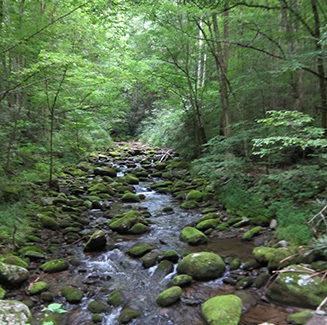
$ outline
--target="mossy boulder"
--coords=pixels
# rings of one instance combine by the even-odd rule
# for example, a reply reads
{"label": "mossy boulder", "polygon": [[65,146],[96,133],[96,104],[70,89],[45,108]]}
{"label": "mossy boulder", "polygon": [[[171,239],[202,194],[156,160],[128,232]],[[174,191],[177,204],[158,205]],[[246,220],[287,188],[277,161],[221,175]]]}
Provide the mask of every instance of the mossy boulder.
{"label": "mossy boulder", "polygon": [[[88,190],[90,193],[95,193],[101,196],[102,193],[111,195],[112,197],[115,194],[113,190],[108,184],[102,183],[97,183],[90,187]],[[100,194],[98,194],[99,192]]]}
{"label": "mossy boulder", "polygon": [[183,202],[181,205],[182,208],[187,209],[193,209],[198,207],[199,205],[197,201],[192,200],[188,200],[188,201]]}
{"label": "mossy boulder", "polygon": [[205,194],[197,190],[191,190],[187,195],[187,199],[192,201],[192,200],[197,202],[201,202],[203,199],[204,195]]}
{"label": "mossy boulder", "polygon": [[136,234],[134,235],[143,234],[149,231],[150,228],[146,225],[145,225],[142,223],[135,223],[137,224],[133,225],[129,232],[131,234]]}
{"label": "mossy boulder", "polygon": [[204,234],[199,230],[193,227],[184,227],[180,234],[180,240],[186,242],[191,245],[198,245],[205,244],[207,241],[207,236]]}
{"label": "mossy boulder", "polygon": [[141,217],[139,212],[137,211],[129,211],[129,212],[125,214],[120,218],[114,218],[109,224],[109,228],[121,234],[125,234],[129,233],[133,226],[139,223],[145,224],[146,222],[143,217]]}
{"label": "mossy boulder", "polygon": [[107,299],[107,303],[110,305],[117,306],[123,305],[125,301],[125,298],[122,292],[118,290],[116,290],[112,292],[111,293]]}
{"label": "mossy boulder", "polygon": [[[269,270],[274,270],[281,267],[285,267],[291,264],[292,264],[292,258],[288,259],[285,259],[288,257],[294,254],[294,251],[290,249],[282,247],[278,248],[259,246],[260,247],[255,247],[252,252],[255,258],[260,264],[264,266],[268,265]],[[284,261],[281,263],[279,262]]]}
{"label": "mossy boulder", "polygon": [[242,239],[245,240],[250,240],[261,231],[261,227],[259,226],[252,228],[243,235]]}
{"label": "mossy boulder", "polygon": [[13,256],[9,256],[4,259],[3,262],[7,264],[19,266],[25,268],[29,267],[28,266],[28,263],[19,257],[12,255]]}
{"label": "mossy boulder", "polygon": [[0,262],[0,281],[7,285],[14,285],[19,284],[23,282],[28,279],[29,275],[29,271],[25,268],[19,266],[6,264],[7,263]]}
{"label": "mossy boulder", "polygon": [[220,296],[217,296],[210,299],[203,303],[201,308],[202,314],[207,323],[211,325],[237,325],[239,322],[242,310],[242,302],[240,298],[235,295],[224,295]]}
{"label": "mossy boulder", "polygon": [[127,251],[127,254],[133,257],[141,257],[146,254],[146,253],[151,251],[157,247],[153,244],[149,243],[139,243],[137,244],[136,244],[131,248]]}
{"label": "mossy boulder", "polygon": [[240,258],[236,258],[232,260],[230,264],[230,270],[235,270],[239,268],[241,266],[241,262]]}
{"label": "mossy boulder", "polygon": [[292,314],[287,317],[287,322],[291,324],[298,325],[304,325],[308,323],[314,316],[314,313],[308,310],[307,310]]}
{"label": "mossy boulder", "polygon": [[39,281],[35,283],[28,289],[28,294],[31,295],[36,295],[41,293],[45,291],[49,288],[49,286],[46,282],[40,281]]}
{"label": "mossy boulder", "polygon": [[48,273],[54,273],[63,271],[68,269],[69,268],[69,264],[68,263],[65,259],[61,258],[59,259],[55,259],[47,262],[41,265],[41,269],[45,272]]}
{"label": "mossy boulder", "polygon": [[126,175],[120,179],[128,184],[135,185],[139,183],[139,180],[135,175],[129,174]]}
{"label": "mossy boulder", "polygon": [[109,310],[109,307],[101,301],[98,300],[94,300],[89,303],[87,309],[93,313],[98,313],[98,314],[106,312]]}
{"label": "mossy boulder", "polygon": [[80,302],[83,297],[83,293],[78,289],[71,286],[66,286],[61,289],[61,293],[64,298],[70,303],[76,303]]}
{"label": "mossy boulder", "polygon": [[31,323],[32,319],[32,316],[30,311],[28,307],[23,303],[18,301],[12,300],[0,300],[0,324],[17,325],[24,325],[28,323]]}
{"label": "mossy boulder", "polygon": [[215,229],[219,223],[219,219],[209,219],[199,222],[196,226],[196,228],[201,231],[206,231],[206,230],[211,228]]}
{"label": "mossy boulder", "polygon": [[101,323],[102,321],[102,316],[99,314],[96,313],[92,314],[92,322],[95,323]]}
{"label": "mossy boulder", "polygon": [[169,274],[173,272],[174,270],[174,264],[171,262],[167,260],[162,260],[158,265],[157,269],[156,269],[154,274],[155,278],[156,276],[160,277],[164,277]]}
{"label": "mossy boulder", "polygon": [[165,252],[163,257],[161,258],[169,261],[170,261],[174,263],[177,263],[179,259],[179,256],[177,252],[173,250],[170,250]]}
{"label": "mossy boulder", "polygon": [[86,252],[103,250],[105,248],[106,244],[106,234],[104,231],[100,230],[96,230],[92,235],[85,245],[84,250]]}
{"label": "mossy boulder", "polygon": [[161,182],[153,184],[149,187],[152,189],[165,188],[172,186],[173,183],[170,181],[163,181],[165,182]]}
{"label": "mossy boulder", "polygon": [[118,320],[120,324],[125,324],[129,323],[132,319],[139,317],[141,314],[141,312],[137,310],[130,308],[124,308],[120,313]]}
{"label": "mossy boulder", "polygon": [[128,203],[136,203],[141,202],[141,200],[139,196],[135,194],[130,192],[127,192],[123,195],[122,200],[123,202]]}
{"label": "mossy boulder", "polygon": [[56,230],[60,227],[59,226],[55,218],[45,215],[41,215],[40,217],[40,221],[42,224],[44,228],[52,230]]}
{"label": "mossy boulder", "polygon": [[147,253],[141,258],[143,267],[145,268],[149,268],[155,265],[159,259],[159,256],[162,254],[157,250],[153,250]]}
{"label": "mossy boulder", "polygon": [[283,269],[281,273],[279,273],[275,281],[269,286],[266,294],[270,298],[280,303],[295,306],[307,308],[316,308],[322,301],[325,298],[327,290],[327,279],[322,280],[319,276],[311,276],[314,272],[309,272],[307,268],[302,267],[298,265],[292,265]]}
{"label": "mossy boulder", "polygon": [[183,258],[179,264],[178,263],[177,272],[180,274],[186,274],[192,276],[196,280],[208,280],[215,279],[223,275],[225,268],[225,264],[219,255],[209,252],[200,252],[198,253],[192,253]]}
{"label": "mossy boulder", "polygon": [[192,277],[186,274],[182,274],[174,277],[170,282],[172,284],[176,286],[182,287],[187,286],[191,284],[193,279]]}
{"label": "mossy boulder", "polygon": [[179,300],[182,293],[182,291],[181,287],[177,286],[174,286],[167,289],[160,293],[156,300],[157,304],[162,307],[166,307],[170,306]]}
{"label": "mossy boulder", "polygon": [[117,173],[113,168],[109,167],[97,167],[96,169],[95,167],[94,174],[96,175],[103,176],[116,177],[117,175]]}

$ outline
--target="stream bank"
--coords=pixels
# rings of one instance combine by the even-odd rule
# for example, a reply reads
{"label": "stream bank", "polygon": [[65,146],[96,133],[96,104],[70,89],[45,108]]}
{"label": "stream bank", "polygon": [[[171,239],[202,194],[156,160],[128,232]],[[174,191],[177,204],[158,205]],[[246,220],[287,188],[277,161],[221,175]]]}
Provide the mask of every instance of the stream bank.
{"label": "stream bank", "polygon": [[[40,200],[40,209],[32,218],[31,232],[18,252],[29,272],[28,277],[15,284],[4,281],[5,299],[21,301],[28,305],[33,315],[32,325],[51,320],[55,324],[117,324],[121,323],[142,324],[206,324],[201,312],[202,303],[218,295],[238,295],[242,300],[244,309],[239,324],[260,324],[266,322],[277,324],[287,324],[287,317],[300,309],[293,307],[276,305],[266,297],[266,286],[273,271],[279,266],[277,259],[265,260],[265,256],[254,258],[253,249],[272,241],[273,231],[265,224],[252,223],[248,220],[227,215],[223,208],[205,190],[205,180],[192,178],[182,162],[177,160],[159,161],[165,154],[139,145],[134,145],[91,157],[89,161],[66,170],[59,180],[57,191],[52,191]],[[180,299],[170,307],[159,307],[156,301],[159,294],[173,284],[173,279],[177,274],[177,266],[188,253],[212,252],[221,256],[226,266],[222,275],[208,281],[192,280],[191,284],[183,287]],[[180,240],[180,235],[187,226],[198,231],[207,239],[195,244],[193,236]],[[53,302],[59,303],[66,313],[44,313],[43,308]],[[41,282],[46,284],[38,291],[31,293],[32,285]],[[273,255],[286,251],[283,247],[276,246]],[[49,269],[44,266],[45,261],[54,261]],[[251,229],[251,238],[241,239]],[[7,253],[4,261],[13,254]],[[136,245],[139,253],[134,253]]]}

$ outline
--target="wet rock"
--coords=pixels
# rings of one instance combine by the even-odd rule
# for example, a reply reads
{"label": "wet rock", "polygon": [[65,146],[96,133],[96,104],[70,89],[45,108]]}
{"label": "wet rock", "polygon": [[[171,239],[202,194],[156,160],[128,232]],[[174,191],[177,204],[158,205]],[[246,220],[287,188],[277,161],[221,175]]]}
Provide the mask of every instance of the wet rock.
{"label": "wet rock", "polygon": [[61,293],[64,298],[70,303],[76,303],[80,302],[83,297],[83,293],[78,289],[71,286],[66,286],[61,289]]}
{"label": "wet rock", "polygon": [[31,313],[28,307],[23,303],[18,301],[12,300],[0,300],[0,324],[17,325],[25,325],[26,323],[30,323],[32,319]]}
{"label": "wet rock", "polygon": [[128,184],[135,185],[139,183],[139,179],[135,176],[131,174],[128,174],[121,178],[122,181],[127,183]]}
{"label": "wet rock", "polygon": [[108,311],[109,309],[109,307],[101,301],[97,300],[91,301],[88,305],[87,309],[93,313],[103,313]]}
{"label": "wet rock", "polygon": [[208,280],[215,279],[223,275],[225,268],[225,264],[219,255],[213,253],[207,252],[201,252],[199,253],[192,253],[183,258],[181,262],[179,263],[177,268],[177,272],[181,274],[187,274],[191,276],[196,280]]}
{"label": "wet rock", "polygon": [[193,227],[186,227],[181,231],[180,236],[180,240],[186,242],[191,245],[199,245],[203,244],[207,242],[207,237],[202,232],[197,229]]}
{"label": "wet rock", "polygon": [[247,276],[242,276],[238,278],[237,279],[236,289],[238,290],[242,290],[248,288],[252,285],[253,281],[253,279],[251,277]]}
{"label": "wet rock", "polygon": [[162,212],[167,213],[173,213],[174,211],[172,207],[166,207],[162,209]]}
{"label": "wet rock", "polygon": [[202,314],[207,323],[213,325],[237,325],[240,319],[242,308],[242,302],[240,298],[235,295],[220,295],[222,296],[217,296],[210,299],[203,303],[202,308]]}
{"label": "wet rock", "polygon": [[117,175],[116,171],[113,168],[109,167],[97,167],[96,169],[95,167],[94,174],[96,175],[103,176],[116,177]]}
{"label": "wet rock", "polygon": [[304,311],[303,311],[289,315],[287,319],[288,323],[295,325],[303,325],[308,323],[308,321],[312,319],[314,315],[311,311],[306,310]]}
{"label": "wet rock", "polygon": [[258,260],[252,259],[250,260],[245,262],[243,266],[243,269],[247,271],[249,271],[259,267],[261,265],[256,261]]}
{"label": "wet rock", "polygon": [[191,190],[187,195],[187,200],[193,201],[200,202],[203,200],[204,195],[205,194],[197,190]]}
{"label": "wet rock", "polygon": [[44,228],[52,230],[56,230],[60,227],[59,226],[55,218],[45,215],[41,215],[40,218],[40,220]]}
{"label": "wet rock", "polygon": [[234,258],[230,264],[230,270],[235,270],[239,268],[241,264],[241,262],[240,258],[235,258],[235,260]]}
{"label": "wet rock", "polygon": [[257,305],[258,301],[252,294],[246,291],[240,290],[241,291],[236,291],[235,294],[237,296],[242,300],[242,311],[245,312],[246,312],[251,308]]}
{"label": "wet rock", "polygon": [[170,261],[174,263],[177,263],[179,259],[178,253],[177,252],[173,250],[170,250],[165,252],[163,257],[162,258],[162,259]]}
{"label": "wet rock", "polygon": [[256,226],[258,227],[255,227],[251,229],[244,234],[242,238],[244,240],[250,240],[261,231],[261,227],[260,226]]}
{"label": "wet rock", "polygon": [[49,273],[54,273],[63,271],[68,269],[69,265],[67,261],[66,260],[61,258],[62,259],[55,259],[47,262],[41,265],[41,268],[44,272]]}
{"label": "wet rock", "polygon": [[2,262],[0,262],[0,281],[7,285],[14,285],[19,284],[23,282],[28,279],[29,275],[30,275],[28,270],[24,268],[19,266],[6,264]]}
{"label": "wet rock", "polygon": [[271,276],[267,273],[260,273],[258,277],[255,279],[254,284],[256,288],[260,288],[265,285],[268,281],[270,277]]}
{"label": "wet rock", "polygon": [[124,308],[120,313],[118,320],[120,324],[125,324],[129,323],[132,319],[139,317],[141,315],[140,311],[130,308]]}
{"label": "wet rock", "polygon": [[160,253],[158,250],[153,250],[147,253],[141,258],[143,267],[145,268],[149,268],[155,265],[159,259]]}
{"label": "wet rock", "polygon": [[39,282],[34,283],[27,291],[29,295],[35,295],[39,294],[44,291],[46,291],[49,287],[50,286],[46,283],[42,281],[37,281]]}
{"label": "wet rock", "polygon": [[122,200],[123,202],[128,203],[136,203],[141,202],[141,200],[139,196],[135,194],[130,192],[127,192],[123,195]]}
{"label": "wet rock", "polygon": [[129,231],[130,234],[134,234],[138,235],[139,234],[143,234],[149,231],[151,229],[146,225],[145,225],[142,223],[136,223],[136,224],[132,226],[132,227]]}
{"label": "wet rock", "polygon": [[86,252],[103,250],[105,248],[106,244],[106,234],[105,232],[101,230],[96,230],[98,231],[95,231],[87,242],[84,248],[85,253]]}
{"label": "wet rock", "polygon": [[127,254],[133,257],[141,257],[147,253],[147,252],[151,251],[157,247],[153,244],[149,243],[139,243],[137,244],[136,244],[131,248],[127,251]]}
{"label": "wet rock", "polygon": [[198,202],[193,200],[188,200],[190,201],[186,201],[181,204],[181,207],[185,209],[193,209],[198,207],[199,206]]}
{"label": "wet rock", "polygon": [[101,323],[102,321],[102,316],[99,314],[96,313],[92,315],[92,322],[95,323]]}
{"label": "wet rock", "polygon": [[116,290],[111,293],[107,299],[107,303],[116,307],[117,306],[123,305],[125,301],[125,298],[122,292],[118,290]]}
{"label": "wet rock", "polygon": [[171,186],[172,184],[172,182],[170,181],[163,181],[165,182],[161,182],[153,184],[150,187],[151,189],[166,188]]}
{"label": "wet rock", "polygon": [[326,296],[327,288],[327,279],[321,281],[321,278],[317,276],[313,277],[310,277],[311,273],[307,269],[297,265],[291,265],[284,269],[282,273],[279,273],[275,281],[268,287],[267,294],[268,297],[278,302],[293,306],[297,306],[307,308],[316,308]]}
{"label": "wet rock", "polygon": [[129,211],[125,213],[124,213],[123,217],[119,218],[115,218],[109,222],[109,228],[119,233],[124,234],[129,233],[131,228],[136,224],[140,223],[144,224],[146,222],[144,218],[140,216],[140,212],[138,211]]}
{"label": "wet rock", "polygon": [[44,291],[46,292],[42,292],[40,296],[43,301],[48,302],[52,302],[54,299],[54,294],[52,292]]}
{"label": "wet rock", "polygon": [[178,286],[174,286],[172,287],[167,289],[160,293],[156,301],[158,305],[162,307],[166,307],[170,306],[179,300],[182,293],[182,289]]}
{"label": "wet rock", "polygon": [[185,274],[181,274],[174,277],[170,282],[172,285],[182,287],[187,286],[191,284],[193,279],[191,276]]}
{"label": "wet rock", "polygon": [[173,272],[174,268],[174,267],[173,263],[167,260],[162,260],[158,265],[157,269],[155,271],[154,276],[158,276],[163,277]]}

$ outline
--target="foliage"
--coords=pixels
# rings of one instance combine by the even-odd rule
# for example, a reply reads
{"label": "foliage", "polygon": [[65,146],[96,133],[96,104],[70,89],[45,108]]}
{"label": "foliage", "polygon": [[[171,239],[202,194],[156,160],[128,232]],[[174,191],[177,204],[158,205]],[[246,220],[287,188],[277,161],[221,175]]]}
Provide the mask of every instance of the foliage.
{"label": "foliage", "polygon": [[315,238],[313,239],[311,245],[309,246],[313,247],[314,250],[320,253],[325,256],[327,256],[327,235],[325,234],[324,233],[321,237]]}

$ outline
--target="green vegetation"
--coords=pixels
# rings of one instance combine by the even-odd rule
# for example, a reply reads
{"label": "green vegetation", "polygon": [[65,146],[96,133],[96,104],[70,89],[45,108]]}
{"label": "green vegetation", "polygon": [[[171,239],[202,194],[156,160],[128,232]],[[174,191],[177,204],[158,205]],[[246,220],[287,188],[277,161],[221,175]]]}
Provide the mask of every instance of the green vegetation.
{"label": "green vegetation", "polygon": [[[309,243],[314,234],[322,232],[321,225],[313,232],[307,221],[326,205],[327,171],[326,140],[327,118],[327,45],[326,14],[320,0],[305,1],[275,0],[263,3],[259,0],[246,0],[235,3],[228,1],[183,1],[164,0],[142,1],[102,0],[96,1],[68,0],[64,2],[49,0],[45,6],[44,1],[0,1],[0,176],[0,242],[16,247],[21,239],[20,233],[30,222],[29,210],[34,210],[32,197],[48,185],[55,188],[57,177],[68,174],[83,175],[76,165],[89,154],[94,160],[100,150],[107,150],[115,140],[139,139],[150,144],[175,149],[187,163],[191,162],[193,173],[205,178],[205,184],[195,193],[192,186],[175,195],[180,198],[188,195],[189,203],[184,203],[185,208],[195,207],[209,197],[220,201],[231,215],[249,218],[253,225],[268,225],[271,219],[278,220],[277,237],[297,245]],[[48,229],[58,228],[54,215],[44,215],[40,220]],[[121,192],[125,202],[139,202],[140,198],[134,194]],[[114,177],[117,171],[97,168],[94,174]],[[136,185],[138,178],[127,174],[125,182]],[[170,182],[161,192],[172,190]],[[110,154],[120,156],[113,148]]]}

